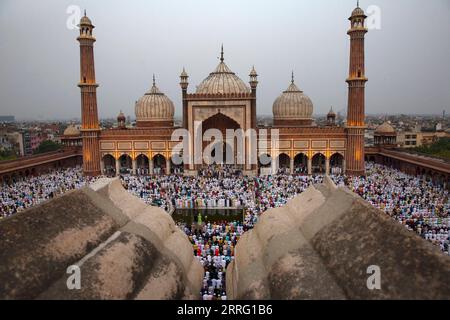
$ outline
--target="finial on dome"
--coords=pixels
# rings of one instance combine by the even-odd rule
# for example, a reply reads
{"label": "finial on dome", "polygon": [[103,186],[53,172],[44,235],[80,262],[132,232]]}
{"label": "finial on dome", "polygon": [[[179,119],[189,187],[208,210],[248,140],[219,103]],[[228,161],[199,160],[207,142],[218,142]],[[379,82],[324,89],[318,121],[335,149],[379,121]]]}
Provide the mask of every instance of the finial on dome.
{"label": "finial on dome", "polygon": [[221,46],[221,56],[220,61],[223,62],[224,60],[224,56],[223,43]]}
{"label": "finial on dome", "polygon": [[328,114],[328,117],[335,117],[336,115],[336,113],[334,111],[332,105]]}
{"label": "finial on dome", "polygon": [[154,73],[153,76],[153,86],[156,86],[155,75]]}
{"label": "finial on dome", "polygon": [[294,71],[292,71],[291,78],[291,83],[294,84]]}
{"label": "finial on dome", "polygon": [[124,114],[122,110],[123,109],[121,109],[117,117],[118,121],[123,120],[125,120],[126,119]]}
{"label": "finial on dome", "polygon": [[181,71],[180,77],[188,77],[188,75],[186,71],[185,72],[185,68],[183,65],[182,73]]}
{"label": "finial on dome", "polygon": [[86,9],[84,9],[84,16],[86,17],[87,16],[86,13]]}

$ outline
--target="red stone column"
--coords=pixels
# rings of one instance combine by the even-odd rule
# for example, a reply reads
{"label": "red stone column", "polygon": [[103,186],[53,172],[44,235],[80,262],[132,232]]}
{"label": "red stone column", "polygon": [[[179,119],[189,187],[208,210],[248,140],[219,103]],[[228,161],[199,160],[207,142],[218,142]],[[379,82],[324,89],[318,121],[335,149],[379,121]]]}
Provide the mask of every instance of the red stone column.
{"label": "red stone column", "polygon": [[85,175],[92,176],[101,175],[100,164],[99,136],[100,132],[98,117],[96,91],[98,85],[95,80],[94,56],[93,45],[96,40],[92,35],[92,31],[94,27],[89,19],[85,15],[81,20],[79,26],[80,30],[80,34],[77,39],[80,44],[80,82],[78,85],[81,91],[81,128],[83,151],[83,170]]}
{"label": "red stone column", "polygon": [[348,84],[348,99],[347,126],[346,130],[347,134],[347,145],[346,174],[352,176],[365,175],[364,145],[365,121],[365,84],[368,80],[365,76],[364,53],[364,37],[368,30],[364,26],[364,22],[367,17],[364,13],[362,9],[358,7],[353,11],[352,15],[349,19],[351,23],[351,27],[347,34],[350,36],[350,53],[349,76],[346,81]]}

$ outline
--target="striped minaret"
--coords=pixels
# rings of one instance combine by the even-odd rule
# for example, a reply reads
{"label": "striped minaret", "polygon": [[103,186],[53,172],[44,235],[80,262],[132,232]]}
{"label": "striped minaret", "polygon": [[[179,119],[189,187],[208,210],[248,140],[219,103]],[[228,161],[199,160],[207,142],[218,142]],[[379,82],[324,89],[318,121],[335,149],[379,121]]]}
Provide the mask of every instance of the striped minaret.
{"label": "striped minaret", "polygon": [[83,17],[81,18],[79,26],[80,34],[77,39],[80,44],[80,82],[78,85],[81,90],[81,127],[83,150],[83,170],[85,175],[94,176],[101,174],[100,166],[99,137],[100,130],[98,118],[96,91],[98,85],[95,80],[94,56],[93,47],[95,40],[92,33],[94,27],[85,12]]}
{"label": "striped minaret", "polygon": [[350,36],[350,57],[349,76],[347,80],[348,88],[347,130],[346,174],[352,176],[358,176],[365,175],[364,147],[365,119],[365,83],[369,80],[365,77],[364,52],[364,41],[365,35],[368,31],[365,27],[365,20],[367,17],[359,6],[359,1],[357,7],[349,19],[351,23],[351,27],[347,34]]}

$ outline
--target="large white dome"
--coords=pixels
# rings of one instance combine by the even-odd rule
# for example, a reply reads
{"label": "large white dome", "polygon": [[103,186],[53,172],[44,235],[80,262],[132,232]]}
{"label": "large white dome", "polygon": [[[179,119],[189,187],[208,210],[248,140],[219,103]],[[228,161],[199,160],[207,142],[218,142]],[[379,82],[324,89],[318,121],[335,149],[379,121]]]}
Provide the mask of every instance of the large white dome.
{"label": "large white dome", "polygon": [[275,120],[312,120],[313,108],[313,104],[310,98],[306,96],[295,84],[293,79],[290,85],[275,101],[273,105],[273,115]]}
{"label": "large white dome", "polygon": [[250,93],[251,89],[233,72],[232,72],[224,62],[223,55],[223,48],[222,50],[221,57],[221,61],[214,71],[205,79],[197,86],[196,93],[199,94],[214,94],[221,93],[219,94],[240,93]]}
{"label": "large white dome", "polygon": [[137,122],[158,121],[173,121],[174,111],[174,105],[172,101],[163,93],[156,87],[155,81],[154,80],[153,85],[149,91],[142,97],[136,102],[135,108],[136,120]]}

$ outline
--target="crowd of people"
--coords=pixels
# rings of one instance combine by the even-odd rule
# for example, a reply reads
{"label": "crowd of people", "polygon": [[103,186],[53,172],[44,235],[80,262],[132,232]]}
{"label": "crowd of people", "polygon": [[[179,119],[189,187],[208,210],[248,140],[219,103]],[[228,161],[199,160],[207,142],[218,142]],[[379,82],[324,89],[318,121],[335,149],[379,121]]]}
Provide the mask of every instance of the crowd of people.
{"label": "crowd of people", "polygon": [[366,177],[354,177],[347,181],[348,187],[374,206],[382,210],[410,230],[415,232],[425,239],[439,246],[443,252],[450,255],[449,241],[450,231],[450,195],[449,191],[422,177],[417,177],[406,174],[388,167],[372,163],[366,163]]}
{"label": "crowd of people", "polygon": [[187,234],[193,246],[193,253],[202,265],[205,271],[201,292],[201,297],[205,300],[226,300],[226,269],[228,265],[232,260],[234,256],[234,249],[240,237],[245,230],[242,221],[223,221],[221,222],[209,222],[202,224],[194,225],[188,225],[184,223],[178,223],[179,227]]}
{"label": "crowd of people", "polygon": [[[207,300],[216,299],[226,299],[225,268],[233,258],[233,247],[244,231],[252,228],[257,221],[260,214],[271,208],[282,206],[291,198],[307,189],[310,185],[322,182],[322,176],[309,177],[303,174],[290,175],[287,171],[281,171],[275,176],[244,177],[241,172],[230,167],[210,168],[200,170],[198,177],[162,176],[156,178],[129,176],[123,177],[124,184],[134,193],[153,205],[159,205],[166,210],[170,208],[196,208],[243,207],[245,211],[242,227],[236,229],[236,221],[204,224],[200,227],[188,226],[184,223],[178,224],[188,235],[194,247],[194,253],[205,267],[205,277],[202,290],[202,297]],[[440,247],[443,252],[449,254],[450,201],[448,192],[423,178],[410,176],[391,168],[376,164],[367,163],[367,177],[346,178],[338,169],[332,171],[332,179],[339,185],[345,185],[376,207],[384,211],[411,230]]]}
{"label": "crowd of people", "polygon": [[191,176],[173,175],[145,176],[132,176],[130,175],[122,176],[122,183],[125,188],[135,195],[143,199],[146,203],[160,207],[167,211],[178,208],[192,209],[195,208],[237,208],[242,207],[253,198],[253,185],[238,172],[231,169],[224,171],[220,171],[214,174],[209,174],[205,171],[200,174],[196,177]]}
{"label": "crowd of people", "polygon": [[232,221],[215,223],[207,222],[200,225],[196,223],[189,225],[183,222],[178,223],[179,227],[187,234],[194,248],[194,254],[204,266],[205,273],[202,291],[202,298],[208,300],[226,300],[226,276],[225,271],[228,264],[233,259],[236,242],[243,233],[254,226],[260,214],[268,209],[281,206],[313,184],[322,182],[322,176],[312,177],[282,173],[275,176],[269,176],[251,177],[243,176],[241,171],[228,166],[217,168],[206,168],[200,171],[197,177],[176,175],[151,177],[139,176],[122,176],[124,187],[150,204],[157,205],[166,210],[181,208],[208,208],[243,207],[245,214],[242,222]]}
{"label": "crowd of people", "polygon": [[322,176],[316,176],[312,177],[300,175],[293,175],[282,173],[272,176],[247,177],[243,176],[241,171],[231,168],[222,168],[218,171],[205,169],[197,176],[167,175],[155,176],[136,176],[128,175],[122,176],[122,183],[125,189],[144,200],[148,204],[160,207],[169,212],[178,209],[213,208],[244,208],[246,214],[244,222],[251,227],[257,220],[258,215],[270,208],[282,206],[289,200],[313,184],[322,182]]}
{"label": "crowd of people", "polygon": [[201,295],[204,300],[226,300],[226,268],[234,256],[234,248],[240,236],[247,230],[253,227],[261,213],[270,208],[282,206],[290,199],[307,188],[313,183],[318,183],[322,181],[321,177],[294,176],[282,173],[276,176],[244,177],[241,171],[229,166],[203,168],[197,177],[176,175],[151,177],[147,176],[122,176],[122,182],[125,188],[135,195],[143,199],[149,204],[156,205],[167,211],[189,208],[238,208],[243,207],[245,213],[243,221],[226,221],[187,225],[185,222],[179,221],[178,225],[188,236],[193,246],[193,252],[203,266],[205,271]]}
{"label": "crowd of people", "polygon": [[[150,205],[158,206],[170,213],[177,209],[214,209],[237,208],[244,210],[243,221],[197,222],[190,224],[182,221],[178,222],[179,227],[187,234],[193,246],[193,252],[205,269],[205,275],[201,294],[204,300],[226,300],[226,268],[233,259],[235,245],[244,232],[252,228],[257,221],[260,214],[271,208],[282,206],[292,198],[312,185],[323,181],[323,176],[309,176],[302,174],[291,175],[286,172],[280,172],[276,175],[252,177],[243,176],[241,171],[230,166],[202,168],[198,176],[168,175],[121,175],[123,187]],[[448,191],[434,184],[423,177],[415,177],[385,166],[367,162],[367,176],[347,178],[337,171],[331,176],[337,185],[345,185],[374,206],[382,210],[404,226],[440,247],[443,252],[450,254],[449,242],[450,222],[450,195]],[[93,181],[93,178],[85,178],[82,174],[82,169],[78,168],[59,170],[36,177],[29,177],[11,184],[3,184],[0,193],[0,218],[9,216],[64,192],[81,187]]]}
{"label": "crowd of people", "polygon": [[67,191],[80,188],[86,184],[91,182],[96,178],[84,178],[81,166],[76,168],[60,169],[38,176],[34,176],[18,178],[12,183],[2,183],[0,191],[0,219],[7,217],[52,198]]}

